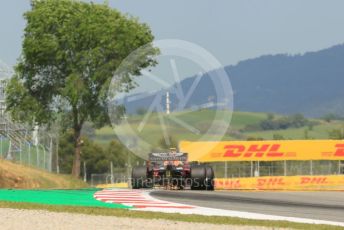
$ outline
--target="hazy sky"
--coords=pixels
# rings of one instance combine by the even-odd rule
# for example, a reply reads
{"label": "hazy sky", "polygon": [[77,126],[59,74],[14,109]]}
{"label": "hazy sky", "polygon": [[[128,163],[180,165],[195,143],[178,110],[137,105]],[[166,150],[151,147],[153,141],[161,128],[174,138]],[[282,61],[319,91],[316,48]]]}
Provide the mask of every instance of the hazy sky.
{"label": "hazy sky", "polygon": [[[129,14],[139,17],[141,21],[149,24],[157,39],[178,38],[196,43],[204,47],[219,59],[223,65],[234,64],[241,60],[256,57],[264,54],[287,53],[302,53],[321,49],[344,42],[344,1],[340,0],[252,0],[239,0],[235,1],[225,0],[175,0],[171,1],[151,0],[140,1],[134,0],[109,0],[111,6]],[[20,53],[23,31],[25,24],[22,14],[30,8],[29,0],[0,0],[0,24],[1,28],[0,45],[0,59],[13,66]],[[93,2],[103,2],[103,0],[97,0]]]}

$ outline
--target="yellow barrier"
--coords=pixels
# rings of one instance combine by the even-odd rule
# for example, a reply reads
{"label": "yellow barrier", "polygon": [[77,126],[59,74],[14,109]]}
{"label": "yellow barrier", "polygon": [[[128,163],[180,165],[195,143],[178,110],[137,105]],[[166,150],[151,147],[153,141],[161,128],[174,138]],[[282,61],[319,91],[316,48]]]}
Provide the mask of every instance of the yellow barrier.
{"label": "yellow barrier", "polygon": [[342,176],[281,176],[265,177],[243,178],[227,178],[229,179],[219,178],[215,179],[215,188],[221,190],[221,189],[236,190],[301,190],[329,190],[344,191],[344,175]]}
{"label": "yellow barrier", "polygon": [[128,188],[128,183],[117,183],[113,184],[100,184],[95,187],[97,188]]}
{"label": "yellow barrier", "polygon": [[289,140],[285,141],[234,141],[212,142],[188,142],[184,141],[180,142],[179,147],[181,152],[188,152],[190,161],[210,162],[231,161],[269,161],[292,160],[344,160],[344,141],[324,140],[308,140],[302,141]]}

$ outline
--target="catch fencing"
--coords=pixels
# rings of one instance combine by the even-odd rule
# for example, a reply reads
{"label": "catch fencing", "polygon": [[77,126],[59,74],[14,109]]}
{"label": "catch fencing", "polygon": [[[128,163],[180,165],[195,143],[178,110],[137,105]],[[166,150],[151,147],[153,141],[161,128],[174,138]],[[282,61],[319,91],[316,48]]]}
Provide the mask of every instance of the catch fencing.
{"label": "catch fencing", "polygon": [[42,169],[49,171],[53,171],[53,158],[54,148],[56,145],[53,146],[53,139],[48,136],[47,132],[41,131],[43,133],[37,132],[37,143],[34,143],[32,136],[32,131],[29,129],[14,123],[6,119],[0,115],[0,157],[3,159],[9,160],[17,163]]}
{"label": "catch fencing", "polygon": [[92,173],[90,177],[90,183],[92,187],[96,187],[97,185],[104,184],[113,184],[128,183],[131,177],[131,167],[126,167],[128,168],[115,168],[112,173],[101,173],[103,174]]}
{"label": "catch fencing", "polygon": [[319,161],[282,161],[260,162],[250,161],[252,162],[221,162],[207,163],[212,166],[215,172],[216,178],[238,178],[247,177],[270,176],[285,176],[308,175],[340,175],[344,174],[344,161],[338,161],[323,160]]}
{"label": "catch fencing", "polygon": [[[9,114],[6,113],[6,98],[5,91],[7,84],[12,72],[12,69],[0,62],[0,84],[0,157],[18,163],[50,171],[52,171],[53,155],[53,139],[43,127],[38,127],[32,128],[20,123],[13,122]],[[7,77],[2,75],[3,73],[9,74]]]}

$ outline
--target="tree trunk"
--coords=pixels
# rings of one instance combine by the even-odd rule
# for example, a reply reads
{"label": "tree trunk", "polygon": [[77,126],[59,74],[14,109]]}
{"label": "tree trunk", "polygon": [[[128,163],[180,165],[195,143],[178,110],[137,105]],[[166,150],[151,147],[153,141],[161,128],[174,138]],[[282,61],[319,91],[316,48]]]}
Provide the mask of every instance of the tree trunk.
{"label": "tree trunk", "polygon": [[76,177],[74,178],[78,178],[80,177],[81,157],[81,147],[82,143],[81,136],[81,129],[80,127],[76,127],[75,129],[74,127],[74,155],[72,171],[72,176]]}

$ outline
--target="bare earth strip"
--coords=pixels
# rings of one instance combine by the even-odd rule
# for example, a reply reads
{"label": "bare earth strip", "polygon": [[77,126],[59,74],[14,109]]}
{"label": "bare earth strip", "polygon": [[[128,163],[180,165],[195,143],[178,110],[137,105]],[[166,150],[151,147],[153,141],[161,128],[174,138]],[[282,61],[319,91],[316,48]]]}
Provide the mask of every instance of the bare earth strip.
{"label": "bare earth strip", "polygon": [[173,221],[152,219],[153,220],[141,219],[135,219],[120,217],[100,216],[66,213],[58,213],[40,210],[24,210],[4,208],[0,208],[0,217],[1,229],[11,229],[22,230],[32,229],[37,230],[62,229],[66,230],[71,229],[71,230],[82,229],[100,229],[104,230],[111,229],[125,229],[123,230],[134,229],[146,230],[159,229],[173,230],[180,229],[189,229],[206,230],[210,229],[214,230],[231,229],[235,230],[248,229],[255,229],[260,230],[272,228],[258,227],[235,226],[227,225],[219,225],[199,223],[190,223]]}

